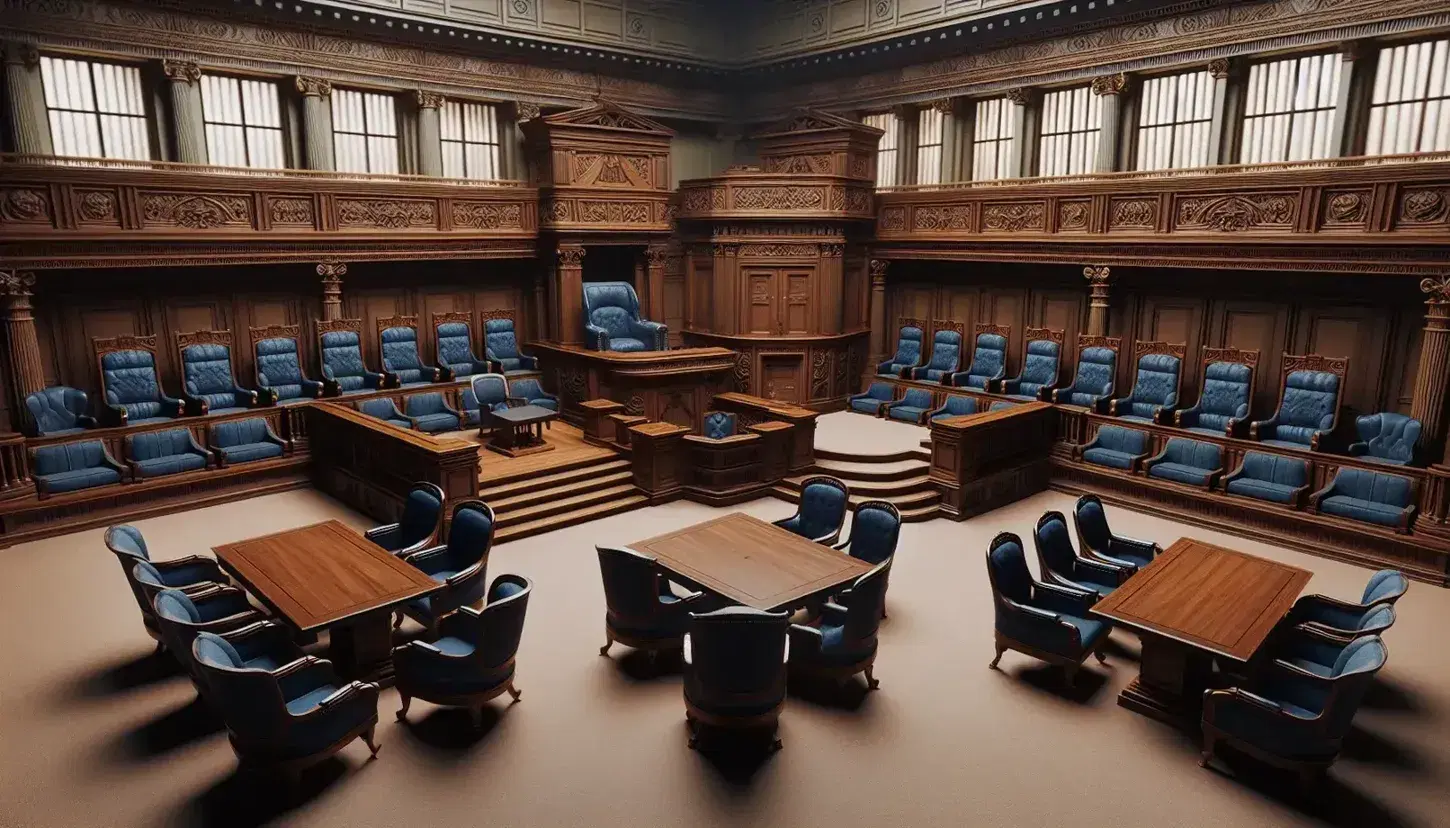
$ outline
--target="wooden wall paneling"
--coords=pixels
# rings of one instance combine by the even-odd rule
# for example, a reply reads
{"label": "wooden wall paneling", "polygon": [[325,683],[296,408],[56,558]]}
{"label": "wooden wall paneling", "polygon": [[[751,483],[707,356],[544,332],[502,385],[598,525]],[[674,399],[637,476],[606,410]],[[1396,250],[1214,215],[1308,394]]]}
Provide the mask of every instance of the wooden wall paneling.
{"label": "wooden wall paneling", "polygon": [[1386,409],[1408,415],[1410,414],[1424,331],[1424,316],[1419,307],[1399,311],[1395,316],[1391,335],[1393,355],[1393,368],[1390,374],[1392,380],[1390,397],[1385,403]]}
{"label": "wooden wall paneling", "polygon": [[[1011,327],[1008,346],[1006,376],[1016,376],[1022,361],[1023,337],[1028,315],[1028,294],[1025,288],[1013,288],[989,287],[982,290],[977,321]],[[974,347],[975,339],[974,334],[971,339]],[[965,358],[970,359],[970,350]]]}
{"label": "wooden wall paneling", "polygon": [[163,389],[170,395],[179,396],[184,388],[179,353],[176,347],[176,334],[204,330],[232,330],[231,307],[233,296],[212,298],[181,298],[169,300],[158,296],[148,302],[150,312],[156,316],[159,323],[152,328],[158,332],[157,366]]}
{"label": "wooden wall paneling", "polygon": [[1293,353],[1302,354],[1316,353],[1326,357],[1348,357],[1350,361],[1343,396],[1343,405],[1351,409],[1352,415],[1346,418],[1352,425],[1353,416],[1380,411],[1381,400],[1387,399],[1387,390],[1396,385],[1389,377],[1391,360],[1388,351],[1388,319],[1382,308],[1359,306],[1308,306],[1300,309],[1295,332]]}
{"label": "wooden wall paneling", "polygon": [[[1196,400],[1201,384],[1201,349],[1208,303],[1204,299],[1195,297],[1146,295],[1141,299],[1139,316],[1134,336],[1137,342],[1158,341],[1186,345],[1186,351],[1181,368],[1182,374],[1179,407],[1190,407]],[[1130,365],[1129,383],[1134,378],[1136,365]]]}
{"label": "wooden wall paneling", "polygon": [[[443,289],[435,288],[420,289],[417,302],[418,308],[418,330],[420,355],[425,364],[431,365],[435,362],[437,353],[436,332],[432,321],[434,313],[464,312],[469,314],[475,354],[482,343],[481,324],[474,310],[472,291],[461,286]],[[517,332],[522,341],[522,333]],[[515,320],[517,326],[521,320]]]}
{"label": "wooden wall paneling", "polygon": [[1237,300],[1213,300],[1209,307],[1209,329],[1205,344],[1209,347],[1230,347],[1259,351],[1260,358],[1255,380],[1256,386],[1250,419],[1265,419],[1274,412],[1283,380],[1281,354],[1289,349],[1290,312],[1287,305],[1261,301]]}
{"label": "wooden wall paneling", "polygon": [[896,320],[902,318],[933,319],[937,286],[933,284],[913,283],[900,285],[894,293],[895,301],[888,317],[888,324],[891,328],[890,335],[893,343],[899,324]]}
{"label": "wooden wall paneling", "polygon": [[663,286],[664,317],[661,321],[668,327],[670,343],[673,347],[681,344],[681,334],[685,326],[685,282],[683,276],[666,276]]}
{"label": "wooden wall paneling", "polygon": [[842,318],[843,330],[858,330],[869,325],[869,282],[866,259],[859,256],[847,256],[843,263],[842,292]]}

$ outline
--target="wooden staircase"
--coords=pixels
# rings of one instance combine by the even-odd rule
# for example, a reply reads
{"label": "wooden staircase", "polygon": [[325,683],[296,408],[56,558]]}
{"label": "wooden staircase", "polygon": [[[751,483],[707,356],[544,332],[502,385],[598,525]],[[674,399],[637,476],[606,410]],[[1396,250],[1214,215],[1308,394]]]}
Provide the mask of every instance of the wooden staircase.
{"label": "wooden staircase", "polygon": [[850,502],[854,506],[866,500],[883,500],[893,503],[900,511],[904,522],[918,522],[928,520],[937,515],[940,495],[929,479],[929,452],[918,449],[887,455],[862,455],[815,449],[816,462],[810,473],[788,478],[771,490],[774,495],[792,502],[798,502],[803,480],[822,473],[845,481],[851,492]]}
{"label": "wooden staircase", "polygon": [[647,498],[634,486],[631,461],[612,455],[588,457],[555,467],[547,475],[533,476],[527,474],[487,481],[479,496],[494,509],[496,515],[495,544],[524,538],[637,508],[647,504]]}

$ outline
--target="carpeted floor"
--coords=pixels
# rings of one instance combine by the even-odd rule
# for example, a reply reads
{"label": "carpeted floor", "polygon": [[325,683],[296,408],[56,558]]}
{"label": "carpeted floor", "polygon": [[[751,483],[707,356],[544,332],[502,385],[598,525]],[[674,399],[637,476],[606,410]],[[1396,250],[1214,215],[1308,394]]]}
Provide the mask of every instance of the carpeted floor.
{"label": "carpeted floor", "polygon": [[847,411],[839,411],[819,416],[814,443],[818,448],[864,456],[896,454],[921,449],[921,441],[930,437],[929,428],[896,420],[887,420]]}
{"label": "carpeted floor", "polygon": [[[1298,799],[1292,782],[1262,771],[1248,779],[1196,766],[1196,747],[1187,737],[1115,705],[1116,692],[1136,673],[1136,639],[1117,632],[1108,667],[1088,666],[1075,689],[1064,690],[1058,674],[1011,652],[991,672],[991,609],[983,562],[986,543],[999,530],[1027,533],[1042,510],[1071,507],[1069,497],[1046,493],[963,524],[941,520],[904,526],[878,662],[879,692],[854,691],[841,701],[792,697],[782,717],[783,751],[764,759],[713,758],[688,750],[678,672],[650,676],[625,647],[601,659],[603,601],[592,544],[628,542],[707,518],[718,510],[685,503],[638,511],[503,546],[492,554],[490,573],[518,572],[536,581],[518,665],[523,701],[509,708],[497,700],[481,734],[469,734],[466,714],[415,702],[412,727],[393,723],[397,694],[383,693],[377,760],[358,742],[308,776],[297,800],[287,803],[252,779],[237,776],[228,741],[183,679],[152,653],[119,569],[95,530],[0,551],[0,648],[7,666],[0,680],[0,826],[133,826],[282,824],[304,826],[741,826],[1185,826],[1450,826],[1450,738],[1450,592],[1417,583],[1400,603],[1400,621],[1387,637],[1391,656],[1339,762],[1313,802]],[[359,527],[366,523],[319,494],[299,491],[140,522],[159,558],[205,551],[212,545],[339,515]],[[1188,534],[1314,569],[1310,590],[1357,597],[1368,571],[1115,509],[1109,515],[1118,531],[1168,542]],[[740,508],[763,517],[784,516],[794,507],[767,499]]]}

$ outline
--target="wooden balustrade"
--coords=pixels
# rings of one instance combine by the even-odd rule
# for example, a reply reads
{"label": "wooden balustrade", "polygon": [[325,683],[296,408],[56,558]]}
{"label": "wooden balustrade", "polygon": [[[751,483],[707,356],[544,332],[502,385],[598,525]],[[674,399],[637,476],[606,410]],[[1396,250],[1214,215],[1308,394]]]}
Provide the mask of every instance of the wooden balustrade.
{"label": "wooden balustrade", "polygon": [[1047,488],[1050,470],[1048,459],[1054,440],[1056,421],[1051,404],[1029,402],[998,410],[936,420],[931,423],[931,456],[930,477],[942,492],[941,510],[950,518],[961,520],[1019,500]]}
{"label": "wooden balustrade", "polygon": [[12,431],[0,435],[0,498],[22,497],[35,494],[34,482],[30,474],[27,449],[24,435]]}

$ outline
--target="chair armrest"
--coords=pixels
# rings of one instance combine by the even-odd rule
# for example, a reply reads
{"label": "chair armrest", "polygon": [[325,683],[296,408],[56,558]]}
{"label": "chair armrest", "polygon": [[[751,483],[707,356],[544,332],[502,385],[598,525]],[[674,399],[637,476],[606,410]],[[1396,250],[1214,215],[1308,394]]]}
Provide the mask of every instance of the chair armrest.
{"label": "chair armrest", "polygon": [[828,533],[812,539],[813,542],[829,546],[835,543],[839,538],[841,530],[839,527]]}
{"label": "chair armrest", "polygon": [[609,337],[607,331],[601,327],[586,322],[585,329],[595,350],[608,351]]}
{"label": "chair armrest", "polygon": [[1368,453],[1368,442],[1354,442],[1349,444],[1346,448],[1347,453],[1351,456],[1362,456]]}
{"label": "chair armrest", "polygon": [[237,400],[239,407],[257,407],[259,400],[259,394],[254,390],[242,388],[234,383],[232,391]]}
{"label": "chair armrest", "polygon": [[380,684],[354,680],[318,702],[319,710],[330,710],[355,698],[365,698],[370,696],[375,700],[380,690]]}
{"label": "chair armrest", "polygon": [[103,402],[99,411],[102,415],[101,420],[102,424],[109,426],[118,427],[127,425],[128,421],[128,415],[126,409],[122,406]]}
{"label": "chair armrest", "polygon": [[302,377],[300,382],[304,395],[314,398],[318,398],[324,395],[326,388],[323,382]]}
{"label": "chair armrest", "polygon": [[1263,440],[1262,434],[1269,429],[1275,427],[1279,424],[1279,414],[1277,411],[1268,419],[1251,422],[1249,428],[1249,440]]}
{"label": "chair armrest", "polygon": [[[184,401],[180,399],[167,396],[164,392],[159,394],[159,400],[163,407],[163,411],[170,411],[170,417],[180,417],[185,413],[186,405]],[[204,405],[201,413],[205,413]]]}
{"label": "chair armrest", "polygon": [[330,377],[324,376],[322,383],[323,387],[321,396],[326,397],[335,397],[341,395],[341,389],[338,381]]}
{"label": "chair armrest", "polygon": [[[481,560],[464,568],[446,579],[445,582],[449,587],[454,586],[478,575],[483,569],[486,564]],[[691,598],[696,597],[702,593],[694,593]],[[684,601],[689,599],[681,599]]]}
{"label": "chair armrest", "polygon": [[1038,583],[1033,586],[1033,597],[1042,609],[1085,617],[1098,599],[1096,593],[1082,591],[1056,584]]}
{"label": "chair armrest", "polygon": [[1143,460],[1141,464],[1142,469],[1146,472],[1154,465],[1163,461],[1167,453],[1167,443],[1165,442],[1163,449],[1157,454]]}
{"label": "chair armrest", "polygon": [[894,364],[894,357],[883,362],[878,363],[876,366],[876,374],[882,374],[887,373],[888,369]]}
{"label": "chair armrest", "polygon": [[788,641],[791,650],[799,656],[806,657],[810,655],[820,653],[823,643],[823,635],[819,629],[799,624],[792,624],[788,629]]}
{"label": "chair armrest", "polygon": [[1075,574],[1084,569],[1095,574],[1112,580],[1106,582],[1096,581],[1109,586],[1115,586],[1121,584],[1134,571],[1130,568],[1100,560],[1078,557],[1074,563]]}
{"label": "chair armrest", "polygon": [[254,622],[238,628],[219,633],[220,637],[226,640],[236,648],[244,660],[250,659],[267,652],[279,652],[285,649],[294,648],[292,652],[300,652],[300,648],[296,648],[290,629],[281,623],[270,620],[263,620]]}
{"label": "chair armrest", "polygon": [[518,356],[521,369],[536,370],[538,363],[537,357],[530,355],[526,355],[520,352]]}
{"label": "chair armrest", "polygon": [[220,577],[211,579],[219,584],[226,584],[228,581],[224,572],[216,560],[205,556],[193,554],[185,557],[163,561],[150,561],[151,565],[161,572],[169,571],[191,566],[199,566],[207,568],[216,573]]}
{"label": "chair armrest", "polygon": [[1177,427],[1185,427],[1186,424],[1191,425],[1196,422],[1201,411],[1201,405],[1196,405],[1186,409],[1179,409],[1173,412],[1172,419],[1172,424]]}
{"label": "chair armrest", "polygon": [[1328,436],[1332,434],[1332,429],[1328,430],[1317,430],[1311,433],[1310,448],[1311,451],[1322,451],[1326,450],[1321,444]]}
{"label": "chair armrest", "polygon": [[1119,416],[1119,407],[1120,403],[1130,402],[1132,397],[1125,397],[1123,398],[1115,398],[1107,400],[1107,414],[1114,416]]}
{"label": "chair armrest", "polygon": [[1097,413],[1104,413],[1106,403],[1112,399],[1112,389],[1094,398],[1089,406],[1091,410]]}
{"label": "chair armrest", "polygon": [[1351,612],[1364,612],[1368,606],[1358,603],[1344,601],[1333,597],[1320,594],[1310,594],[1299,597],[1290,611],[1290,618],[1304,606],[1315,603],[1324,604],[1336,609]]}
{"label": "chair armrest", "polygon": [[381,525],[364,531],[364,537],[368,540],[386,549],[391,538],[395,535],[401,532],[401,524],[399,523]]}
{"label": "chair armrest", "polygon": [[[274,389],[266,387],[260,387],[252,391],[258,406],[268,406],[276,404],[278,400],[278,392]],[[306,388],[304,380],[304,390]]]}
{"label": "chair armrest", "polygon": [[1311,510],[1317,512],[1319,508],[1319,505],[1323,498],[1331,496],[1336,488],[1334,482],[1331,478],[1331,482],[1321,489],[1309,495],[1308,505]]}
{"label": "chair armrest", "polygon": [[335,682],[337,677],[330,661],[309,655],[281,666],[271,673],[277,681],[284,698],[296,698],[318,687]]}
{"label": "chair armrest", "polygon": [[1267,698],[1237,687],[1233,687],[1225,689],[1205,691],[1205,718],[1209,718],[1208,709],[1221,702],[1241,702],[1271,713],[1286,715],[1281,705]]}
{"label": "chair armrest", "polygon": [[426,572],[427,570],[423,564],[447,551],[447,544],[438,544],[411,551],[404,555],[399,555],[400,559]]}
{"label": "chair armrest", "polygon": [[1159,544],[1152,542],[1119,535],[1110,535],[1109,549],[1110,553],[1115,545],[1121,545],[1130,547],[1141,554],[1151,558],[1156,556],[1161,550]]}
{"label": "chair armrest", "polygon": [[206,400],[199,396],[191,395],[183,392],[181,398],[183,405],[183,409],[188,415],[195,416],[202,416],[208,414],[209,406]]}
{"label": "chair armrest", "polygon": [[209,448],[199,443],[196,439],[195,434],[188,429],[187,431],[190,446],[193,452],[200,454],[206,458],[208,466],[212,464],[216,461],[216,453]]}

